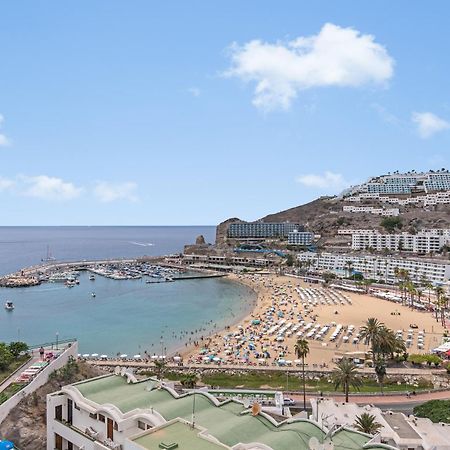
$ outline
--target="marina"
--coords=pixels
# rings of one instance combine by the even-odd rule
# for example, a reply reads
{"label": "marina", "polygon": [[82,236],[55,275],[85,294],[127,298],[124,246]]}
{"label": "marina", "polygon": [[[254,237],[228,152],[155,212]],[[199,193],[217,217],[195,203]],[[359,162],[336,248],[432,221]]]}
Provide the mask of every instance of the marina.
{"label": "marina", "polygon": [[0,288],[0,296],[4,304],[7,299],[14,303],[14,311],[3,310],[0,314],[1,330],[0,339],[6,341],[24,340],[32,345],[55,340],[56,334],[60,340],[77,336],[80,350],[83,354],[129,355],[161,353],[168,354],[185,348],[185,343],[201,338],[236,322],[252,310],[256,297],[251,288],[222,278],[187,279],[181,283],[175,282],[156,283],[150,277],[116,280],[96,275],[94,281],[90,280],[90,272],[82,271],[78,275],[79,284],[68,289],[63,282],[45,283],[29,288]]}

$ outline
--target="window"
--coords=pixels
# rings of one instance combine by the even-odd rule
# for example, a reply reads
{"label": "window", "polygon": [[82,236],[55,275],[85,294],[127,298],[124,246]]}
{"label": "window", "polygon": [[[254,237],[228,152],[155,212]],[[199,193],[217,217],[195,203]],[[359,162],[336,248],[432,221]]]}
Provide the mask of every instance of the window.
{"label": "window", "polygon": [[61,421],[62,421],[62,405],[60,405],[55,407],[55,419]]}
{"label": "window", "polygon": [[60,435],[55,433],[54,438],[55,436],[55,449],[58,450],[62,450],[63,448],[63,439]]}
{"label": "window", "polygon": [[118,426],[117,422],[114,422],[114,430],[118,431]]}
{"label": "window", "polygon": [[146,424],[143,422],[139,420],[138,421],[138,428],[142,430],[146,430]]}
{"label": "window", "polygon": [[102,422],[105,422],[105,416],[101,414],[98,414],[98,420]]}
{"label": "window", "polygon": [[[68,399],[67,402],[67,422],[71,425],[72,425],[73,419],[73,401],[70,399]],[[76,403],[75,406],[76,408]]]}
{"label": "window", "polygon": [[97,414],[93,413],[91,413],[90,412],[89,417],[95,420],[97,420]]}

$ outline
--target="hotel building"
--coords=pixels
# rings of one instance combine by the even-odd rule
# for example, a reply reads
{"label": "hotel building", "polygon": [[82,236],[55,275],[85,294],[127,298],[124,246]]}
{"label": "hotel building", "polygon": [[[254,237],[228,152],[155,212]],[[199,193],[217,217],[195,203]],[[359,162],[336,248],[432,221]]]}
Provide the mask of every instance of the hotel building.
{"label": "hotel building", "polygon": [[288,234],[288,245],[306,246],[310,246],[313,242],[314,236],[314,234],[310,232],[298,231],[293,231]]}
{"label": "hotel building", "polygon": [[298,254],[298,260],[308,264],[313,269],[333,272],[342,276],[346,275],[350,266],[351,270],[359,272],[363,274],[365,278],[370,278],[393,284],[397,282],[396,269],[402,269],[408,271],[410,279],[419,283],[424,277],[435,284],[445,284],[449,282],[450,274],[450,261],[403,258],[395,257],[383,257],[371,255],[358,255],[327,253],[302,252]]}
{"label": "hotel building", "polygon": [[420,254],[425,254],[439,252],[449,240],[444,236],[422,231],[417,234],[402,233],[396,234],[385,234],[369,232],[358,232],[352,234],[352,250],[364,250],[371,249],[379,251],[387,250],[394,251],[409,251]]}
{"label": "hotel building", "polygon": [[287,222],[274,223],[266,222],[236,222],[229,225],[227,232],[227,237],[236,239],[257,238],[261,239],[268,238],[272,238],[287,237],[290,232],[296,231],[302,231],[305,229],[300,224]]}

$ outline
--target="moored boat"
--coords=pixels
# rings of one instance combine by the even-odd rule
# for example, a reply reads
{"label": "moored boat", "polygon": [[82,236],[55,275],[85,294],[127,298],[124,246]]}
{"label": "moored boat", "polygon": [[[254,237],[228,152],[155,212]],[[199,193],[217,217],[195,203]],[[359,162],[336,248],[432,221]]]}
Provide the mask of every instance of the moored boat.
{"label": "moored boat", "polygon": [[9,311],[15,310],[14,309],[14,305],[12,301],[6,301],[5,305],[5,309]]}

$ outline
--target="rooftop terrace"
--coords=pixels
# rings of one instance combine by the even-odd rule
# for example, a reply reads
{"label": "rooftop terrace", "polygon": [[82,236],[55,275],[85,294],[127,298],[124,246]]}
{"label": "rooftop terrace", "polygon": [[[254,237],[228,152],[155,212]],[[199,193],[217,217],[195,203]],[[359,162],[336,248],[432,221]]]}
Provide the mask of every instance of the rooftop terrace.
{"label": "rooftop terrace", "polygon": [[[218,406],[206,395],[197,392],[195,403],[196,424],[207,429],[207,433],[222,443],[230,447],[240,443],[247,443],[258,442],[277,450],[309,449],[309,441],[313,436],[321,441],[325,436],[325,432],[317,425],[311,421],[299,419],[291,422],[286,421],[276,424],[268,418],[263,415],[252,416],[242,404],[234,401],[223,402]],[[190,421],[192,416],[193,398],[192,394],[176,397],[166,389],[157,389],[149,390],[149,381],[127,384],[125,378],[118,376],[108,376],[73,385],[84,397],[98,404],[111,403],[125,413],[138,408],[153,409],[162,415],[166,421],[179,418]],[[337,450],[359,450],[370,440],[368,436],[348,430],[342,429],[334,434],[333,441]],[[175,435],[187,433],[184,426],[165,429]],[[139,444],[145,443],[147,439],[142,439]],[[208,450],[215,447],[206,446]]]}

